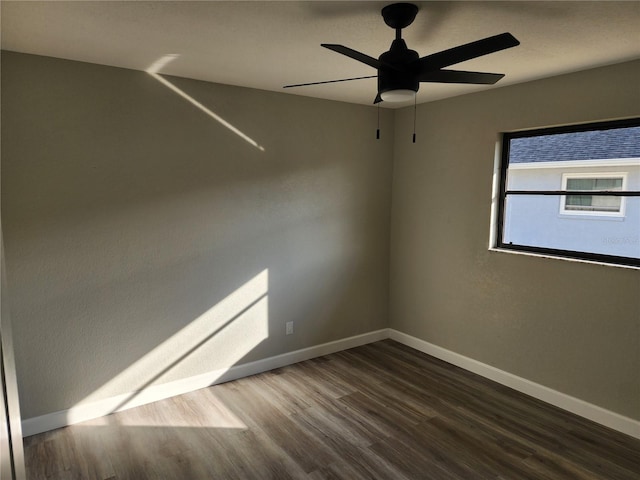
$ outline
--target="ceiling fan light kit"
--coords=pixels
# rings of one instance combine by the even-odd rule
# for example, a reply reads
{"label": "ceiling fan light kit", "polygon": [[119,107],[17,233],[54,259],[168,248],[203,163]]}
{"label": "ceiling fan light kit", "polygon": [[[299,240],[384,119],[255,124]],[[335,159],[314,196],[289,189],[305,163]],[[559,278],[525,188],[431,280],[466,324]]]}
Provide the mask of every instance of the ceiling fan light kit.
{"label": "ceiling fan light kit", "polygon": [[[396,35],[388,51],[381,54],[377,59],[342,45],[336,44],[321,44],[321,46],[377,69],[378,91],[373,103],[388,102],[403,102],[414,99],[422,82],[443,83],[481,84],[491,85],[503,78],[504,74],[465,71],[444,69],[449,66],[519,45],[519,41],[509,33],[504,33],[422,57],[414,50],[409,49],[402,37],[402,30],[413,22],[418,12],[418,7],[410,3],[394,3],[384,7],[381,12],[385,23],[395,30]],[[287,88],[355,80],[368,77],[350,78],[284,86]]]}
{"label": "ceiling fan light kit", "polygon": [[416,91],[412,89],[397,89],[391,90],[384,91],[380,94],[382,101],[391,102],[405,102],[410,100],[414,100],[416,96]]}

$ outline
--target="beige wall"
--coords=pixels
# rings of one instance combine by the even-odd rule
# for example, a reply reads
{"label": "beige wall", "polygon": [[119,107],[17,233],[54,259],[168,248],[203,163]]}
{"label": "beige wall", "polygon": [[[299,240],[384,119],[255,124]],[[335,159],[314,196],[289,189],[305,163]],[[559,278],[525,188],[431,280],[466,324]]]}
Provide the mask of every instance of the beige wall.
{"label": "beige wall", "polygon": [[[258,150],[145,73],[5,52],[2,56],[2,214],[23,417],[27,418],[140,388],[353,335],[388,326],[613,411],[640,420],[640,278],[639,271],[487,251],[495,142],[500,131],[638,115],[640,62],[623,64],[421,105],[418,109],[418,144],[411,144],[412,110],[382,111],[383,140],[373,141],[376,111],[372,108],[171,78],[173,83],[265,147]],[[286,321],[295,321],[295,335],[283,335]]]}
{"label": "beige wall", "polygon": [[[173,78],[169,80],[260,144],[265,151],[257,149],[145,73],[36,56],[2,52],[2,217],[23,419],[141,388],[150,383],[161,383],[382,328],[388,321],[389,233],[393,143],[393,112],[382,111],[383,139],[375,141],[376,110],[372,108]],[[285,336],[286,321],[295,321],[295,335]]]}
{"label": "beige wall", "polygon": [[493,167],[497,134],[506,131],[640,115],[640,62],[636,61],[435,102],[418,106],[418,144],[410,144],[414,110],[405,108],[397,113],[392,208],[391,327],[437,345],[629,417],[640,420],[640,272],[636,270],[488,251]]}

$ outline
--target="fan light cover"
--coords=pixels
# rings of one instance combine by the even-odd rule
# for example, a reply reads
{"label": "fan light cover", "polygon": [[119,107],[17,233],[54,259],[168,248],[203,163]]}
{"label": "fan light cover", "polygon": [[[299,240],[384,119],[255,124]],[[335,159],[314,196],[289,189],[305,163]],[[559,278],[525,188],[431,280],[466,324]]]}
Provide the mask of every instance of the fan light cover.
{"label": "fan light cover", "polygon": [[398,89],[396,90],[392,90],[381,93],[381,97],[383,101],[390,102],[402,102],[415,99],[416,92],[412,90],[408,89]]}

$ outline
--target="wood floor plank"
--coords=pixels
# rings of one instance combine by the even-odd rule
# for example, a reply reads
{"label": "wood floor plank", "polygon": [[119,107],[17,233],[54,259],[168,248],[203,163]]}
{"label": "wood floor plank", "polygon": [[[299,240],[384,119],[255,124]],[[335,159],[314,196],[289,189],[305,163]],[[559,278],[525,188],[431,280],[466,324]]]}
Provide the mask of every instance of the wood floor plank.
{"label": "wood floor plank", "polygon": [[291,374],[298,383],[304,385],[310,381],[312,382],[318,393],[322,397],[338,398],[345,395],[356,391],[355,387],[348,381],[346,381],[341,377],[336,375],[335,362],[327,361],[320,363],[310,361],[300,363],[300,368],[291,368]]}
{"label": "wood floor plank", "polygon": [[470,480],[481,479],[479,475],[464,468],[449,456],[445,457],[441,456],[439,451],[431,445],[425,444],[414,448],[393,438],[387,438],[371,446],[370,449],[387,462],[402,472],[406,476],[412,479],[455,480]]}
{"label": "wood floor plank", "polygon": [[384,340],[110,415],[104,418],[26,438],[24,443],[28,480],[61,480],[307,480],[316,479],[351,480],[476,480],[637,480],[640,476],[640,441],[557,408],[395,342]]}
{"label": "wood floor plank", "polygon": [[537,480],[539,476],[531,469],[525,468],[518,459],[513,457],[506,451],[488,438],[478,434],[464,424],[456,422],[440,417],[435,417],[425,424],[419,425],[431,436],[438,439],[446,450],[455,450],[459,453],[458,460],[470,467],[473,471],[482,473],[485,478],[497,478],[502,475],[512,480]]}
{"label": "wood floor plank", "polygon": [[270,439],[286,452],[305,472],[309,472],[338,459],[324,444],[315,442],[312,435],[298,426],[291,418],[278,410],[277,405],[272,397],[264,395],[259,386],[253,379],[243,379],[242,384],[243,388],[238,390],[232,398],[234,406],[241,406],[244,412],[250,412],[251,422],[258,429],[264,431]]}
{"label": "wood floor plank", "polygon": [[358,479],[369,480],[373,479],[380,480],[411,480],[400,471],[376,455],[368,448],[363,448],[358,450],[356,455],[348,455],[340,462],[329,466],[329,468],[336,476],[340,476],[346,479]]}

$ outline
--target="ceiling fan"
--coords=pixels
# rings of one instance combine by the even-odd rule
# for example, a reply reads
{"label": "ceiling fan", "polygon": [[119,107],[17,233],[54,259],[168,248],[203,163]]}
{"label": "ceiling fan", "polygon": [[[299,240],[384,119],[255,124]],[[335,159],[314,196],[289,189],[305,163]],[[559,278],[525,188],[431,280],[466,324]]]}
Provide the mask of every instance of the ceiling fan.
{"label": "ceiling fan", "polygon": [[420,58],[417,52],[408,48],[401,36],[402,30],[413,22],[418,11],[418,6],[408,3],[396,3],[384,7],[381,12],[386,24],[396,30],[396,36],[391,45],[390,50],[381,54],[377,59],[342,45],[336,44],[321,44],[321,46],[366,64],[377,69],[377,75],[290,85],[283,87],[288,88],[356,80],[367,78],[378,78],[378,91],[373,103],[388,102],[399,102],[414,99],[421,82],[476,84],[494,84],[504,76],[503,74],[463,71],[444,69],[449,66],[475,58],[519,45],[519,41],[509,33],[503,33],[426,56]]}

